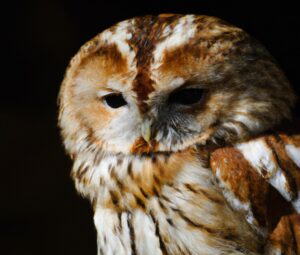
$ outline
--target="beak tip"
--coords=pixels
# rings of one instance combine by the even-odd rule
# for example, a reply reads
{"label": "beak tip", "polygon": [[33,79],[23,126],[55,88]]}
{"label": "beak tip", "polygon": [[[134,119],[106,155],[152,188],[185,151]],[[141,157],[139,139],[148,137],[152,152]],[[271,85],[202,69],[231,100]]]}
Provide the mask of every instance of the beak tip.
{"label": "beak tip", "polygon": [[148,144],[150,142],[150,138],[152,137],[149,136],[143,136],[143,138]]}

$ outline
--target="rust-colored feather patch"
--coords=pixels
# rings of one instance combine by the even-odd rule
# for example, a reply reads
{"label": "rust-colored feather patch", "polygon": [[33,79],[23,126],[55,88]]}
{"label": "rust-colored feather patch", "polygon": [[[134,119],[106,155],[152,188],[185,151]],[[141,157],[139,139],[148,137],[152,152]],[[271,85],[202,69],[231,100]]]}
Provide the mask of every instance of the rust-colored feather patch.
{"label": "rust-colored feather patch", "polygon": [[252,206],[253,213],[256,219],[260,225],[265,226],[267,225],[267,213],[266,202],[267,194],[269,190],[268,185],[252,167],[238,150],[232,147],[226,147],[228,148],[217,149],[211,156],[212,165],[212,170],[216,173],[231,191],[238,200],[242,203],[250,203]]}
{"label": "rust-colored feather patch", "polygon": [[300,254],[300,214],[293,214],[295,215],[286,216],[282,217],[276,228],[269,238],[269,241],[266,247],[266,254],[278,254],[291,255]]}
{"label": "rust-colored feather patch", "polygon": [[131,153],[136,154],[149,154],[151,152],[155,151],[156,145],[157,147],[157,142],[156,142],[153,140],[149,142],[149,143],[145,141],[142,137],[141,137],[136,140],[131,149]]}

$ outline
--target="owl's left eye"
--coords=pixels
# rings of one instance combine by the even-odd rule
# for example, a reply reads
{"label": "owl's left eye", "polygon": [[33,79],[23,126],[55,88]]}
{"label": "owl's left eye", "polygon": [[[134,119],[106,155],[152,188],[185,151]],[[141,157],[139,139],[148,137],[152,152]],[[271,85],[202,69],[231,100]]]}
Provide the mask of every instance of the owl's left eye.
{"label": "owl's left eye", "polygon": [[123,94],[110,94],[106,96],[105,95],[104,100],[106,104],[107,105],[112,108],[118,108],[123,106],[127,104],[127,103],[122,95]]}
{"label": "owl's left eye", "polygon": [[202,89],[194,88],[186,88],[188,89],[184,89],[173,92],[169,97],[169,102],[174,104],[187,105],[191,105],[196,103],[200,101],[203,95],[203,91]]}

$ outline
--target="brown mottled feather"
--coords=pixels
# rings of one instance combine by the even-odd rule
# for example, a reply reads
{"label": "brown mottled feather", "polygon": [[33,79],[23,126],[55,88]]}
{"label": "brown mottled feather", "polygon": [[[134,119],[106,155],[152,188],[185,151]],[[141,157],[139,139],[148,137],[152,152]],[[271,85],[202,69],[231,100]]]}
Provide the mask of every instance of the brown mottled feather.
{"label": "brown mottled feather", "polygon": [[277,226],[273,232],[270,236],[266,248],[266,254],[274,254],[289,255],[293,255],[300,254],[300,214],[292,214],[294,215],[283,216],[279,222]]}

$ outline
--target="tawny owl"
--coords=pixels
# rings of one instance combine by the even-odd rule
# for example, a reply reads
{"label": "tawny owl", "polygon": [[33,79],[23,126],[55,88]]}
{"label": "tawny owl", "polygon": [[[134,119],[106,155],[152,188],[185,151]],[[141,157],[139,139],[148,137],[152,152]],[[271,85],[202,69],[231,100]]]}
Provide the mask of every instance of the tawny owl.
{"label": "tawny owl", "polygon": [[[203,254],[207,255],[230,254],[295,254],[300,251],[300,218],[297,213],[300,209],[300,132],[294,131],[288,121],[295,101],[295,96],[285,76],[274,60],[263,46],[241,29],[214,17],[191,15],[166,15],[146,16],[123,21],[101,33],[83,46],[71,61],[61,88],[59,100],[60,106],[59,122],[66,149],[74,161],[72,176],[75,181],[77,190],[91,201],[94,211],[94,221],[97,231],[98,254],[113,255]],[[284,123],[289,129],[283,127]]]}

